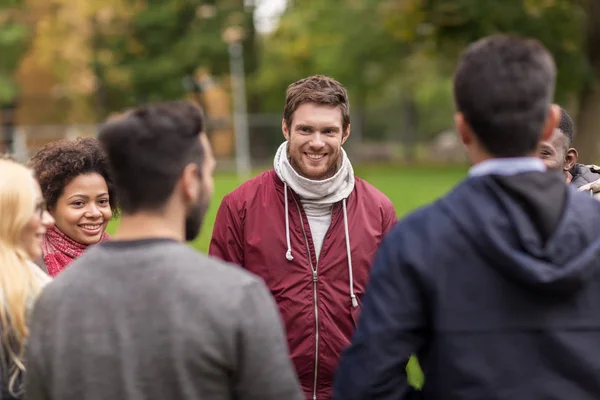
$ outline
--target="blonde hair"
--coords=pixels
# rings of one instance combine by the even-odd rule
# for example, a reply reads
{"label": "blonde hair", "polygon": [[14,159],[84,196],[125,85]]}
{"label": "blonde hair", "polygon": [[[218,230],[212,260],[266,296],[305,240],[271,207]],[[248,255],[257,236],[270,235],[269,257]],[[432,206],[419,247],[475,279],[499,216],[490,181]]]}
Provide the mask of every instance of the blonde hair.
{"label": "blonde hair", "polygon": [[21,235],[23,230],[35,213],[35,179],[31,170],[13,161],[6,159],[0,159],[0,340],[1,350],[0,354],[3,379],[7,384],[9,390],[14,396],[16,391],[20,389],[20,379],[24,371],[23,356],[26,341],[29,335],[28,324],[28,310],[41,289],[40,283],[29,264],[31,260],[21,244]]}

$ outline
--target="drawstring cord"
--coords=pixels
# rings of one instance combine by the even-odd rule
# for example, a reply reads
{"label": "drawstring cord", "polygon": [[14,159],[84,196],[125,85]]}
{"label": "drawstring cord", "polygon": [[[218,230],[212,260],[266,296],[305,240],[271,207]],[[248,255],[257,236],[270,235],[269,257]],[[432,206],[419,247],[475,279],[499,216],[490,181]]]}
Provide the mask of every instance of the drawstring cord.
{"label": "drawstring cord", "polygon": [[[351,303],[354,308],[358,308],[358,301],[354,292],[353,271],[351,252],[351,247],[348,222],[347,209],[347,200],[343,199],[342,203],[343,209],[345,239],[347,254],[349,277],[349,283]],[[294,259],[292,255],[291,246],[289,223],[288,189],[287,185],[284,181],[284,192],[285,214],[286,238],[287,249],[285,257],[288,261],[292,261]]]}
{"label": "drawstring cord", "polygon": [[343,199],[343,209],[344,223],[346,244],[349,276],[350,297],[351,299],[352,305],[354,308],[358,307],[358,302],[356,296],[354,292],[353,281],[353,273],[351,253],[351,248],[349,230],[348,224],[347,209],[346,199]]}
{"label": "drawstring cord", "polygon": [[291,249],[290,232],[289,228],[288,195],[288,188],[286,183],[284,181],[284,193],[285,213],[286,235],[287,247],[286,256],[285,254],[287,261],[292,261],[293,259]]}

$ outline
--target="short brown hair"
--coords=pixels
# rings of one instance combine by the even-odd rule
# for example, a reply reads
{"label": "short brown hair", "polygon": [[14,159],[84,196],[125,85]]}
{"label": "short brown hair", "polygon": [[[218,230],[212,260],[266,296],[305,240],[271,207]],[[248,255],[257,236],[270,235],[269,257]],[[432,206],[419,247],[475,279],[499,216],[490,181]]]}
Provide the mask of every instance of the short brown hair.
{"label": "short brown hair", "polygon": [[554,94],[556,69],[552,56],[538,40],[506,34],[496,34],[481,39],[467,47],[458,65],[454,78],[454,93],[455,103],[480,142],[486,150],[496,157],[515,157],[527,155],[536,149],[543,130]]}
{"label": "short brown hair", "polygon": [[126,112],[122,118],[118,118],[104,124],[99,131],[99,140],[106,153],[113,172],[116,187],[119,193],[119,204],[122,211],[127,214],[132,214],[142,210],[157,210],[163,207],[171,196],[184,168],[190,163],[196,163],[201,169],[205,158],[205,150],[198,139],[204,131],[205,122],[201,109],[194,103],[187,101],[177,101],[151,104]]}
{"label": "short brown hair", "polygon": [[315,75],[300,80],[289,85],[286,92],[286,98],[284,112],[284,120],[289,129],[291,126],[292,118],[294,113],[298,107],[305,103],[315,103],[321,105],[335,106],[339,107],[342,113],[342,124],[344,132],[350,123],[349,108],[350,108],[347,91],[339,82],[332,78],[322,75]]}

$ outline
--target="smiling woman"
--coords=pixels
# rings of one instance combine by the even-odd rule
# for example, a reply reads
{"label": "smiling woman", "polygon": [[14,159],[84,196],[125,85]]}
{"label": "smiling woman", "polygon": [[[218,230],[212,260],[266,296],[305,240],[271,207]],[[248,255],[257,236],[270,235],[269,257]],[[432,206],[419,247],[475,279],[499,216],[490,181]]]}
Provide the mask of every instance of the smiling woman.
{"label": "smiling woman", "polygon": [[104,231],[116,208],[116,197],[106,157],[95,138],[79,138],[74,141],[63,140],[51,143],[40,149],[31,161],[31,166],[34,170],[39,181],[49,211],[55,220],[55,225],[45,234],[41,262],[51,276],[55,276],[86,250],[88,246],[111,239]]}

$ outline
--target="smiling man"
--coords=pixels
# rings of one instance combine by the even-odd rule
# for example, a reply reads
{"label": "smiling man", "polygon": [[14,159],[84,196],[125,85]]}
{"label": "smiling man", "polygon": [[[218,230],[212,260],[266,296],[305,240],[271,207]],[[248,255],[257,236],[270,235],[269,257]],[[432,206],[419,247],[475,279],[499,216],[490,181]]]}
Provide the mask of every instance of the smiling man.
{"label": "smiling man", "polygon": [[274,160],[274,168],[247,182],[225,197],[218,211],[209,253],[226,261],[238,264],[263,278],[274,296],[285,323],[291,356],[307,399],[330,399],[332,379],[341,350],[349,344],[360,308],[360,301],[368,280],[371,263],[381,240],[397,220],[391,201],[374,187],[354,176],[353,168],[342,146],[350,135],[349,101],[346,90],[332,78],[319,75],[303,79],[290,85],[287,90],[282,129],[286,141],[279,147]]}
{"label": "smiling man", "polygon": [[555,129],[551,138],[541,143],[538,149],[538,155],[543,161],[547,168],[551,170],[561,170],[565,177],[566,183],[573,185],[580,191],[589,192],[595,199],[600,199],[600,167],[593,165],[586,165],[578,163],[578,153],[576,149],[571,147],[575,134],[575,130],[573,120],[565,109],[561,107],[560,120],[559,126]]}

